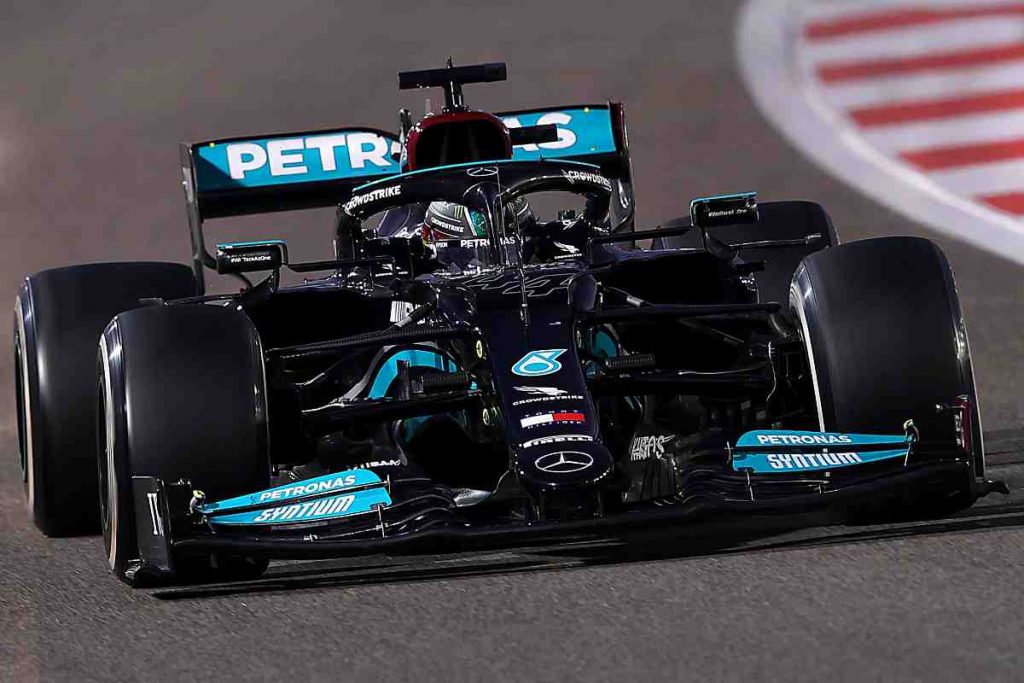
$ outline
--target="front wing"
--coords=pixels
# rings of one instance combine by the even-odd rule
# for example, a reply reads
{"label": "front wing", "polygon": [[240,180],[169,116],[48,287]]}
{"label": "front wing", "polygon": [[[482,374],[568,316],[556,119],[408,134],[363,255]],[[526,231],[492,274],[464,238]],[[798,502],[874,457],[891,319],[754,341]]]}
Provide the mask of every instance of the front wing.
{"label": "front wing", "polygon": [[[210,502],[188,482],[168,483],[152,477],[133,477],[140,560],[128,573],[137,582],[173,577],[176,558],[189,554],[234,553],[257,557],[307,559],[364,555],[460,551],[599,536],[653,524],[724,522],[742,525],[753,515],[819,512],[829,516],[893,497],[933,496],[957,492],[977,496],[970,457],[956,445],[918,442],[899,436],[867,437],[842,452],[821,445],[765,444],[766,432],[750,432],[728,448],[726,465],[689,463],[680,467],[676,495],[653,502],[639,503],[597,517],[559,521],[538,520],[494,506],[462,507],[456,491],[399,467],[383,475],[371,469],[355,469],[288,484],[228,500]],[[806,465],[798,472],[777,465],[797,462]]]}

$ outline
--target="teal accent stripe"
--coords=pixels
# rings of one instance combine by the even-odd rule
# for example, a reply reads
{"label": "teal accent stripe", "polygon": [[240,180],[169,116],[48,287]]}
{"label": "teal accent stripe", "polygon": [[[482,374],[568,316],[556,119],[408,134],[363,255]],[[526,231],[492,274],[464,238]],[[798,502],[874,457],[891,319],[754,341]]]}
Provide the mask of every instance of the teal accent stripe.
{"label": "teal accent stripe", "polygon": [[368,394],[369,398],[381,398],[387,395],[388,390],[398,375],[398,365],[401,360],[408,363],[410,367],[432,368],[440,371],[453,372],[457,370],[455,364],[440,352],[423,349],[407,349],[398,352],[388,358],[378,371],[372,383]]}
{"label": "teal accent stripe", "polygon": [[400,172],[400,165],[390,157],[398,142],[374,130],[354,128],[335,131],[213,142],[193,147],[198,193],[220,190],[284,186],[313,182],[367,179]]}
{"label": "teal accent stripe", "polygon": [[746,469],[759,474],[831,470],[888,460],[906,458],[910,446],[900,449],[873,451],[824,451],[817,453],[743,453],[734,455],[732,465],[734,472]]}
{"label": "teal accent stripe", "polygon": [[362,469],[343,471],[305,480],[285,484],[266,490],[215,502],[203,504],[200,509],[205,514],[220,514],[238,509],[280,501],[285,502],[291,499],[313,494],[336,490],[342,493],[345,489],[381,483],[381,479],[373,471]]}
{"label": "teal accent stripe", "polygon": [[820,446],[840,449],[855,450],[857,446],[879,446],[890,445],[897,447],[907,443],[907,437],[903,435],[891,435],[819,432],[792,430],[754,430],[743,434],[736,442],[736,447],[764,447],[768,449],[783,449],[787,446]]}
{"label": "teal accent stripe", "polygon": [[386,487],[382,487],[346,493],[305,502],[295,503],[283,502],[275,507],[210,517],[209,522],[214,525],[266,525],[308,522],[318,522],[342,518],[371,512],[380,507],[389,507],[392,501]]}
{"label": "teal accent stripe", "polygon": [[599,330],[594,334],[593,343],[593,351],[596,356],[606,358],[612,358],[616,357],[620,354],[618,346],[612,336],[606,330]]}

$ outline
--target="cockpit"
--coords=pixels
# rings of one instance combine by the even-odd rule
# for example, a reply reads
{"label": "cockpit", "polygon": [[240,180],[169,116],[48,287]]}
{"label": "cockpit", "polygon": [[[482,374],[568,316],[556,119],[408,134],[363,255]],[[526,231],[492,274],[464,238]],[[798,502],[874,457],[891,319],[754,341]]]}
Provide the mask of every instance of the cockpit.
{"label": "cockpit", "polygon": [[491,162],[484,164],[465,164],[409,173],[375,182],[357,189],[351,200],[338,210],[338,257],[358,258],[389,252],[399,261],[404,254],[395,254],[407,249],[411,272],[446,272],[453,275],[472,274],[491,267],[514,266],[582,258],[588,239],[614,229],[609,212],[611,185],[596,166],[564,161],[545,162]]}

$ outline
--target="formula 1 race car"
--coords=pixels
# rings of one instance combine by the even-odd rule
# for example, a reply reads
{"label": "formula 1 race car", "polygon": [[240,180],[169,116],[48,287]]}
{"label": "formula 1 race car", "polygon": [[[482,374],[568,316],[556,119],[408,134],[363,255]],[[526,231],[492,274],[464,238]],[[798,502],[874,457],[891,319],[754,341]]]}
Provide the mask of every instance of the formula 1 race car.
{"label": "formula 1 race car", "polygon": [[[825,210],[812,202],[758,202],[753,192],[693,200],[689,215],[648,231],[634,232],[634,203],[623,107],[615,103],[493,114],[465,108],[462,84],[505,79],[504,64],[444,68],[399,74],[401,88],[443,87],[446,106],[416,123],[402,110],[399,135],[362,127],[182,145],[182,160],[193,247],[193,267],[161,263],[91,264],[45,271],[26,278],[16,302],[15,339],[20,454],[35,524],[50,536],[89,531],[100,521],[111,570],[128,583],[257,577],[271,559],[466,548],[588,533],[623,525],[678,524],[718,517],[820,510],[844,520],[950,514],[989,491],[970,353],[952,272],[940,249],[924,238],[890,237],[840,245]],[[206,246],[203,223],[214,217],[337,205],[332,260],[296,263],[278,239]],[[204,270],[239,278],[238,294],[205,294]],[[320,275],[285,287],[281,271]]]}

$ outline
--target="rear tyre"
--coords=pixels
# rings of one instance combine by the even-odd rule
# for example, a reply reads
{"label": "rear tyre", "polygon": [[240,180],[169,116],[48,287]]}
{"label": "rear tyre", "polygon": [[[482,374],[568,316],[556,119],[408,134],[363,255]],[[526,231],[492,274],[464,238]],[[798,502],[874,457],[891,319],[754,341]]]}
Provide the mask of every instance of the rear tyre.
{"label": "rear tyre", "polygon": [[100,526],[95,504],[97,493],[94,471],[95,414],[95,346],[105,326],[115,314],[138,307],[142,298],[181,298],[195,294],[195,281],[191,269],[180,264],[142,262],[91,264],[42,271],[26,278],[17,295],[14,314],[14,344],[16,411],[21,470],[31,516],[39,529],[50,536],[97,532]]}
{"label": "rear tyre", "polygon": [[[101,337],[98,426],[100,436],[98,455],[101,518],[108,565],[118,578],[131,582],[136,578],[131,570],[139,558],[134,516],[132,476],[153,476],[170,483],[187,479],[212,501],[269,488],[269,469],[266,395],[261,340],[245,313],[221,306],[184,305],[172,307],[158,306],[118,315]],[[174,557],[175,578],[182,581],[254,578],[264,571],[268,562],[235,555],[205,555]]]}
{"label": "rear tyre", "polygon": [[819,426],[824,431],[902,433],[904,421],[912,418],[924,438],[955,438],[950,416],[937,413],[936,405],[949,405],[964,396],[970,408],[970,466],[960,481],[896,502],[899,513],[920,516],[942,515],[969,506],[976,499],[975,478],[984,476],[984,457],[980,418],[965,324],[950,266],[940,249],[925,238],[889,237],[846,244],[805,257],[796,271],[791,288],[791,305],[802,330],[812,376]]}

